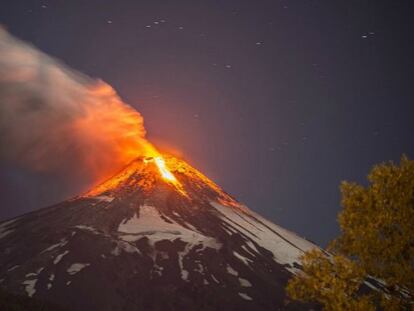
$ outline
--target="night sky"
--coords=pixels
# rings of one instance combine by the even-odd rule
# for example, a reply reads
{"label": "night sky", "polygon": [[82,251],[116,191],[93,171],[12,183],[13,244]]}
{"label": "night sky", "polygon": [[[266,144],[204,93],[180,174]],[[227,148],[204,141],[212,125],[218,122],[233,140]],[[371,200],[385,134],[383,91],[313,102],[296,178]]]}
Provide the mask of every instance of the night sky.
{"label": "night sky", "polygon": [[[412,84],[414,73],[413,19],[409,1],[186,1],[130,1],[84,0],[26,1],[2,1],[0,12],[0,22],[14,35],[87,75],[102,79],[114,87],[125,101],[144,115],[149,140],[162,147],[179,151],[188,161],[249,207],[276,223],[324,246],[339,232],[335,216],[340,209],[339,183],[342,179],[365,183],[365,177],[374,163],[391,160],[397,161],[403,153],[414,158],[414,90]],[[0,162],[0,219],[6,219],[62,200],[83,190],[84,185],[70,183],[55,176],[31,172]]]}

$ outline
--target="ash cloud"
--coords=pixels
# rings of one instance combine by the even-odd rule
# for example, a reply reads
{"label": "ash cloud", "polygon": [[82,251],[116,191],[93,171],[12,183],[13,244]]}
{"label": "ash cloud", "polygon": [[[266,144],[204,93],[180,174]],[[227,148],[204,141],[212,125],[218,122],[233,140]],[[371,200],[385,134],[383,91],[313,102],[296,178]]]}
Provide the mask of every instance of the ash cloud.
{"label": "ash cloud", "polygon": [[15,38],[4,30],[0,30],[0,160],[36,172],[46,172],[67,177],[83,178],[92,182],[100,181],[136,157],[152,151],[154,147],[146,140],[142,115],[122,101],[111,86],[100,80],[93,79],[69,68],[38,50],[34,47]]}

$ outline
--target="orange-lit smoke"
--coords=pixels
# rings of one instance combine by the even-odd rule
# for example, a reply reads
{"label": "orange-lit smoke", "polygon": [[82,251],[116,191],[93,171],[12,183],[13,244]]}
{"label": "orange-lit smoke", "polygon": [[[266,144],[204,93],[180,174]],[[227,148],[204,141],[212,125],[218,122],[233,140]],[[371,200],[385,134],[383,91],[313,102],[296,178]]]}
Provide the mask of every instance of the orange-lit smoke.
{"label": "orange-lit smoke", "polygon": [[96,182],[108,176],[138,156],[158,156],[157,150],[146,140],[142,116],[134,109],[123,102],[111,86],[100,80],[92,79],[67,67],[33,47],[14,38],[4,30],[0,30],[0,158],[38,171],[48,171],[70,177],[74,174],[82,176],[91,182]]}
{"label": "orange-lit smoke", "polygon": [[116,170],[125,165],[139,156],[157,156],[159,154],[155,147],[145,139],[145,130],[142,116],[135,110],[123,103],[109,85],[101,83],[95,88],[90,90],[92,96],[95,100],[99,98],[99,104],[93,103],[85,105],[82,117],[75,119],[71,126],[71,131],[75,136],[82,150],[84,150],[83,160],[88,169],[96,174],[99,179],[107,176]]}

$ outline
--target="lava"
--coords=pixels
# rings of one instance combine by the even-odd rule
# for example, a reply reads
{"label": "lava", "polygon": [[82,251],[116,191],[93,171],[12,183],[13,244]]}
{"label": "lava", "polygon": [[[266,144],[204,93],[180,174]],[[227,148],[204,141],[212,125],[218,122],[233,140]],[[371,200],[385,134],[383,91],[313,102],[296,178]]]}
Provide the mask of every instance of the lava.
{"label": "lava", "polygon": [[[138,191],[149,194],[160,189],[166,190],[162,184],[167,185],[170,193],[176,192],[183,198],[190,199],[195,196],[199,197],[203,197],[207,195],[215,197],[215,201],[227,206],[232,206],[240,209],[240,204],[224,191],[215,183],[196,169],[191,166],[182,159],[167,155],[163,155],[154,148],[154,152],[147,156],[142,156],[138,157],[113,176],[102,183],[94,187],[82,196],[87,197],[93,197],[101,195],[107,195],[112,196],[118,193],[130,193]],[[206,193],[204,189],[208,189]]]}
{"label": "lava", "polygon": [[[144,191],[151,191],[157,182],[158,179],[168,184],[183,196],[188,198],[188,195],[180,181],[175,177],[172,171],[177,171],[174,165],[174,169],[171,169],[168,164],[170,160],[169,158],[166,160],[159,152],[155,151],[151,156],[141,157],[137,158],[117,174],[100,184],[99,184],[86,193],[85,196],[89,197],[104,193],[116,191],[122,188],[122,185],[128,184],[128,187],[137,187]],[[136,175],[137,172],[140,175]]]}
{"label": "lava", "polygon": [[173,185],[179,193],[186,197],[188,196],[182,185],[176,178],[167,166],[164,159],[161,155],[154,157],[154,161],[157,167],[162,178]]}
{"label": "lava", "polygon": [[155,162],[159,170],[162,177],[168,181],[175,183],[177,181],[175,177],[169,170],[166,166],[165,161],[161,156],[159,156],[155,158]]}

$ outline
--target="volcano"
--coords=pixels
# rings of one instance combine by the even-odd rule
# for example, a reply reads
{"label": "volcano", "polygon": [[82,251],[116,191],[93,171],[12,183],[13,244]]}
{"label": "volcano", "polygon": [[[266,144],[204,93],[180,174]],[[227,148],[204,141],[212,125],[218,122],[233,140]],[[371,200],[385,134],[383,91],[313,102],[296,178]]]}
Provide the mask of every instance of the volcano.
{"label": "volcano", "polygon": [[15,294],[23,294],[33,298],[58,304],[68,310],[135,310],[309,310],[311,306],[289,301],[284,290],[287,280],[300,269],[299,258],[304,252],[318,246],[274,224],[258,215],[225,192],[208,178],[182,160],[168,156],[163,158],[139,157],[117,174],[84,194],[58,204],[0,223],[0,286]]}

